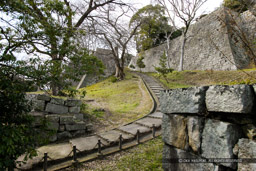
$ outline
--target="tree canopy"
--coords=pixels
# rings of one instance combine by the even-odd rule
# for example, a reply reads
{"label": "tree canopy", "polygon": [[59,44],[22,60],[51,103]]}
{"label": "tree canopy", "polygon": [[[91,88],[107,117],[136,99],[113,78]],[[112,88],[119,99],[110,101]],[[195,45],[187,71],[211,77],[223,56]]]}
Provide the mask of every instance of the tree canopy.
{"label": "tree canopy", "polygon": [[140,52],[156,46],[162,43],[166,40],[165,36],[167,32],[171,29],[169,25],[168,26],[168,21],[166,17],[165,16],[164,8],[159,5],[154,5],[156,6],[150,5],[148,5],[138,10],[133,16],[130,21],[130,25],[140,22],[141,24],[135,35],[136,47],[138,52]]}

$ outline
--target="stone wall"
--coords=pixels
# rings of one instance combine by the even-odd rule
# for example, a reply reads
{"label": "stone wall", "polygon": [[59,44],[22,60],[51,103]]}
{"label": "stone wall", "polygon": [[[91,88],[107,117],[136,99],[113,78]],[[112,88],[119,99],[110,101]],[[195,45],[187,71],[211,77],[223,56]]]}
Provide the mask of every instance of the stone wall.
{"label": "stone wall", "polygon": [[[251,42],[256,39],[255,29],[256,25],[256,17],[248,11],[241,15],[237,16],[237,14],[233,12],[227,12],[224,8],[220,8],[199,20],[190,27],[188,33],[188,39],[185,47],[184,66],[184,70],[236,70],[240,68],[247,68],[250,63],[250,54],[248,54],[248,48],[244,44],[244,38]],[[159,66],[159,59],[166,48],[166,43],[159,46],[145,51],[144,62],[146,66],[142,71],[145,72],[155,72],[154,66]],[[171,68],[178,70],[180,55],[181,37],[178,37],[170,42],[170,48],[168,52],[170,59],[169,63]],[[131,60],[131,64],[136,66],[137,56]],[[241,30],[233,23],[235,21]],[[254,47],[253,51],[256,52],[256,48]],[[135,70],[140,70],[137,66]]]}
{"label": "stone wall", "polygon": [[35,130],[42,125],[42,121],[47,120],[47,130],[55,132],[50,138],[51,142],[68,138],[74,137],[80,135],[92,132],[92,125],[86,122],[82,113],[80,113],[80,108],[82,104],[82,100],[72,99],[64,99],[52,97],[44,94],[27,94],[27,99],[32,102],[33,108],[30,114],[35,118],[34,124]]}
{"label": "stone wall", "polygon": [[[216,171],[227,170],[256,170],[256,126],[255,114],[256,86],[244,85],[224,86],[219,85],[207,87],[195,87],[183,89],[177,89],[161,91],[160,96],[160,109],[164,113],[162,127],[163,133],[162,137],[164,142],[163,157],[163,166],[164,170],[179,171],[202,170],[212,170]],[[252,162],[248,159],[254,159]]]}

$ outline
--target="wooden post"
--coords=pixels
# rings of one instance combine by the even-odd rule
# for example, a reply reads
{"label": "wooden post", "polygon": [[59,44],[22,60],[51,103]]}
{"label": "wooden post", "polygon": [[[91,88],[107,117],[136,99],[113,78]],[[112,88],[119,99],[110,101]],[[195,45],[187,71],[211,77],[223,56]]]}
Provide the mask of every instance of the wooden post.
{"label": "wooden post", "polygon": [[77,161],[77,152],[76,154],[77,151],[76,146],[73,146],[73,160],[76,161]]}
{"label": "wooden post", "polygon": [[46,171],[47,171],[47,161],[48,157],[47,153],[44,153],[44,157],[43,170]]}
{"label": "wooden post", "polygon": [[139,145],[140,141],[140,132],[138,128],[137,130],[137,142]]}
{"label": "wooden post", "polygon": [[153,124],[152,127],[152,133],[154,139],[155,137],[155,124]]}
{"label": "wooden post", "polygon": [[122,150],[122,134],[120,134],[119,139],[119,150]]}
{"label": "wooden post", "polygon": [[102,140],[98,139],[98,153],[101,154],[101,141]]}

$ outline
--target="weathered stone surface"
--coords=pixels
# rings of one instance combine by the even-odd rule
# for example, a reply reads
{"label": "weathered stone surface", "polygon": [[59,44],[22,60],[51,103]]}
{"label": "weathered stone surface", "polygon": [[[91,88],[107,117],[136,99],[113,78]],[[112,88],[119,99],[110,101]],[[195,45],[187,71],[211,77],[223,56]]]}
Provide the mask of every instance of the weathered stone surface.
{"label": "weathered stone surface", "polygon": [[69,113],[79,113],[80,111],[80,107],[69,107]]}
{"label": "weathered stone surface", "polygon": [[139,130],[141,134],[146,133],[151,131],[151,129],[143,126],[138,125],[138,124],[133,123],[131,124],[119,127],[118,129],[119,129],[125,132],[135,135],[137,134],[137,130]]}
{"label": "weathered stone surface", "polygon": [[41,126],[42,124],[43,119],[44,121],[44,114],[40,112],[31,112],[30,115],[32,115],[34,119],[33,124],[33,126]]}
{"label": "weathered stone surface", "polygon": [[75,123],[73,115],[68,115],[64,116],[60,116],[60,124],[74,124]]}
{"label": "weathered stone surface", "polygon": [[48,122],[47,129],[50,130],[56,130],[56,132],[59,128],[59,123],[53,122]]}
{"label": "weathered stone surface", "polygon": [[94,128],[93,124],[87,124],[86,126],[86,130],[87,132],[91,132],[95,129]]}
{"label": "weathered stone surface", "polygon": [[68,107],[60,105],[52,104],[53,103],[48,103],[46,106],[46,110],[44,111],[51,113],[60,114],[64,114],[68,113]]}
{"label": "weathered stone surface", "polygon": [[81,130],[85,130],[86,128],[86,124],[84,122],[80,122],[72,125],[66,125],[66,130],[70,131]]}
{"label": "weathered stone surface", "polygon": [[57,136],[58,140],[69,138],[70,138],[73,136],[69,133],[71,132],[65,131],[64,132],[58,133]]}
{"label": "weathered stone surface", "polygon": [[37,99],[39,100],[50,101],[51,99],[51,97],[45,94],[38,94]]}
{"label": "weathered stone surface", "polygon": [[[72,150],[72,146],[68,143],[62,143],[60,144],[53,144],[45,146],[39,147],[41,148],[36,149],[38,155],[32,158],[33,159],[28,159],[27,163],[22,165],[22,166],[18,168],[27,169],[31,169],[33,164],[37,164],[37,163],[41,162],[45,152],[46,153],[47,153],[49,157],[53,160],[56,160],[65,158],[69,155]],[[22,155],[22,156],[18,158],[18,161],[23,161],[23,160],[25,156],[26,155]]]}
{"label": "weathered stone surface", "polygon": [[65,101],[64,99],[56,98],[51,98],[51,99],[50,103],[60,105],[64,105]]}
{"label": "weathered stone surface", "polygon": [[52,142],[58,141],[57,140],[57,134],[52,135],[50,138],[49,136],[49,141]]}
{"label": "weathered stone surface", "polygon": [[76,120],[83,121],[84,117],[84,114],[80,113],[78,114],[74,114],[75,121]]}
{"label": "weathered stone surface", "polygon": [[[230,123],[218,121],[216,120],[208,119],[205,124],[205,125],[202,136],[202,156],[206,158],[230,158],[230,159],[234,158],[233,149],[234,146],[242,135],[241,133],[241,129],[236,125]],[[224,166],[226,166],[235,169],[236,167],[236,163],[220,163]]]}
{"label": "weathered stone surface", "polygon": [[166,113],[204,113],[206,109],[205,106],[205,93],[208,87],[190,87],[192,88],[174,89],[165,91],[161,91],[159,100],[160,102],[161,112]]}
{"label": "weathered stone surface", "polygon": [[[220,8],[204,17],[191,26],[187,34],[192,37],[187,40],[185,47],[184,62],[183,66],[185,70],[235,70],[239,68],[244,68],[248,66],[250,59],[248,55],[244,46],[237,46],[243,43],[242,42],[238,35],[231,31],[227,32],[227,28],[230,24],[232,27],[232,21],[224,24],[223,21],[225,21],[224,8]],[[151,49],[145,51],[145,57],[144,62],[146,67],[141,70],[144,72],[155,72],[154,66],[159,66],[159,57],[163,54],[167,46],[166,43]],[[170,42],[170,47],[168,53],[170,57],[170,61],[169,63],[171,68],[178,70],[180,55],[180,49],[182,42],[182,37],[180,36]],[[248,20],[244,17],[242,24],[241,23],[240,28],[246,37],[255,40],[255,32],[256,20]],[[138,55],[133,58],[130,64],[135,65],[138,72],[140,68],[136,67],[136,62],[140,55]],[[237,21],[241,19],[241,15],[233,18]],[[234,43],[231,44],[230,42],[235,42],[231,39],[237,39],[237,45]],[[226,57],[223,56],[224,53]]]}
{"label": "weathered stone surface", "polygon": [[[255,159],[256,157],[256,142],[252,140],[246,139],[242,138],[244,139],[239,139],[239,140],[236,146],[237,149],[234,149],[234,151],[237,150],[238,155],[238,159],[243,159],[241,158],[250,159],[250,158]],[[252,163],[242,162],[243,163],[238,163],[238,171],[252,171],[256,170],[256,163]]]}
{"label": "weathered stone surface", "polygon": [[57,115],[46,115],[46,119],[51,122],[59,123],[60,117]]}
{"label": "weathered stone surface", "polygon": [[188,117],[187,127],[189,140],[189,145],[192,149],[195,152],[199,152],[200,154],[201,140],[201,139],[203,128],[204,119],[196,116],[194,117]]}
{"label": "weathered stone surface", "polygon": [[144,125],[151,128],[152,128],[154,123],[155,127],[157,127],[157,128],[161,126],[162,122],[162,119],[159,119],[146,117],[141,119],[140,119],[135,122],[138,123],[142,125]]}
{"label": "weathered stone surface", "polygon": [[247,124],[249,125],[244,125],[242,128],[244,134],[250,139],[256,139],[256,127],[252,124]]}
{"label": "weathered stone surface", "polygon": [[72,146],[76,145],[77,149],[81,151],[89,151],[94,149],[98,146],[97,145],[99,138],[104,145],[108,145],[108,143],[102,139],[101,139],[97,136],[91,136],[89,137],[85,137],[77,138],[70,140],[70,144],[74,145]]}
{"label": "weathered stone surface", "polygon": [[222,85],[219,85],[215,86],[210,86],[206,93],[206,104],[208,111],[219,112],[241,113],[250,113],[252,110],[254,97],[253,92],[250,87],[249,85],[238,85],[228,86]]}
{"label": "weathered stone surface", "polygon": [[107,140],[111,143],[119,142],[120,133],[121,135],[122,133],[122,136],[123,140],[127,140],[132,138],[135,137],[129,134],[126,134],[117,130],[109,130],[111,131],[104,132],[99,134],[99,136]]}
{"label": "weathered stone surface", "polygon": [[82,102],[81,100],[73,99],[69,99],[65,101],[65,105],[70,107],[81,106]]}
{"label": "weathered stone surface", "polygon": [[74,131],[71,133],[73,137],[75,137],[79,135],[85,134],[85,130],[76,130],[78,131]]}
{"label": "weathered stone surface", "polygon": [[187,119],[187,118],[180,115],[170,115],[164,114],[163,117],[162,129],[163,133],[162,137],[164,142],[180,149],[187,149],[188,147],[188,141],[187,143],[188,138],[186,133]]}
{"label": "weathered stone surface", "polygon": [[162,166],[165,171],[219,171],[219,166],[215,165],[211,163],[205,163],[203,162],[205,159],[199,157],[193,154],[180,149],[174,148],[170,146],[166,145],[164,145],[163,152],[163,164]]}
{"label": "weathered stone surface", "polygon": [[61,132],[65,131],[65,125],[59,125],[59,131]]}
{"label": "weathered stone surface", "polygon": [[34,100],[33,103],[33,107],[35,111],[44,111],[45,107],[45,101],[41,100]]}
{"label": "weathered stone surface", "polygon": [[159,118],[162,119],[163,117],[163,113],[161,112],[155,112],[149,115],[150,116],[155,118]]}

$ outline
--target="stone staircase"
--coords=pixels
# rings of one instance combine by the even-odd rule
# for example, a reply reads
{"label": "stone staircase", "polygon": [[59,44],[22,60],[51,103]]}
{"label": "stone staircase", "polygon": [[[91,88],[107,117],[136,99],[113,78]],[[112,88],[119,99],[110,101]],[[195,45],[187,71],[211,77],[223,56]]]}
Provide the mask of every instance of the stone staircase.
{"label": "stone staircase", "polygon": [[[42,170],[46,163],[42,160],[47,152],[47,159],[48,157],[47,166],[48,164],[47,170],[56,170],[64,168],[70,166],[75,162],[83,162],[94,159],[99,157],[99,151],[101,156],[113,153],[121,150],[127,148],[129,148],[145,141],[152,139],[157,136],[161,135],[161,127],[163,114],[159,110],[159,104],[158,99],[160,95],[159,91],[164,89],[155,79],[145,74],[137,73],[142,79],[151,95],[154,102],[154,106],[151,111],[151,113],[137,120],[127,124],[111,130],[93,135],[88,137],[82,137],[70,139],[68,142],[56,144],[52,144],[38,148],[38,156],[31,159],[25,164],[20,167],[21,170]],[[77,151],[76,158],[74,162],[74,146]],[[120,149],[120,137],[121,139],[122,146]]]}

